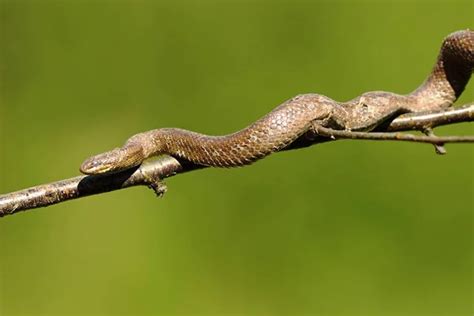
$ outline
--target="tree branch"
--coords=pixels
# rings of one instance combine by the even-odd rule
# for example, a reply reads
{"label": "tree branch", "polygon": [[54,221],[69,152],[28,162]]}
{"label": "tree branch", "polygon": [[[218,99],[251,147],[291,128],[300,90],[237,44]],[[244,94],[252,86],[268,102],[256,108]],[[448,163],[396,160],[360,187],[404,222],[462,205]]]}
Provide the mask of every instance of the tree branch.
{"label": "tree branch", "polygon": [[[16,213],[20,211],[52,205],[69,200],[139,185],[146,185],[153,189],[157,195],[161,196],[165,191],[165,187],[160,180],[182,173],[206,167],[197,165],[168,156],[164,156],[143,164],[139,167],[112,174],[93,176],[80,176],[47,184],[40,185],[11,193],[0,195],[0,217]],[[452,136],[438,137],[431,133],[431,129],[437,126],[453,124],[463,122],[469,122],[474,120],[474,102],[461,107],[440,112],[404,115],[394,120],[387,126],[379,128],[374,132],[355,132],[334,130],[315,125],[311,135],[299,140],[284,150],[306,147],[318,143],[330,141],[340,138],[378,140],[394,140],[424,142],[436,145],[441,149],[443,144],[453,142],[474,142],[474,136]],[[415,130],[426,131],[428,136],[422,136],[396,133],[392,132]]]}
{"label": "tree branch", "polygon": [[427,128],[433,128],[439,126],[465,122],[470,122],[474,120],[474,102],[472,102],[456,108],[450,108],[442,111],[422,113],[412,114],[406,114],[399,117],[392,121],[390,125],[386,129],[387,132],[403,131],[410,130],[423,130]]}
{"label": "tree branch", "polygon": [[446,143],[474,143],[474,136],[438,136],[432,135],[428,136],[424,136],[409,134],[405,134],[398,132],[394,133],[378,132],[360,132],[341,130],[337,130],[326,128],[314,123],[313,128],[314,132],[321,136],[328,137],[335,140],[340,139],[353,139],[376,140],[383,140],[404,141],[426,143],[437,145],[443,145]]}

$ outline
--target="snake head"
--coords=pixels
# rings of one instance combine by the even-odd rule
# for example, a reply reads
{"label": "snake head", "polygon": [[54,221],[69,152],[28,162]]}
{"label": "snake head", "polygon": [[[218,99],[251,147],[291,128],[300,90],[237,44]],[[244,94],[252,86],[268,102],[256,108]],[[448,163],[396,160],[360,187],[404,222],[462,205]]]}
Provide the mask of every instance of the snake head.
{"label": "snake head", "polygon": [[145,158],[143,154],[143,150],[141,145],[133,143],[130,143],[121,148],[116,148],[110,151],[93,156],[85,160],[81,166],[80,171],[85,174],[92,175],[102,174],[120,171],[134,167],[142,163]]}
{"label": "snake head", "polygon": [[85,174],[90,175],[102,174],[117,171],[124,169],[119,162],[121,155],[121,148],[117,148],[110,151],[93,156],[85,160],[80,167],[80,171]]}

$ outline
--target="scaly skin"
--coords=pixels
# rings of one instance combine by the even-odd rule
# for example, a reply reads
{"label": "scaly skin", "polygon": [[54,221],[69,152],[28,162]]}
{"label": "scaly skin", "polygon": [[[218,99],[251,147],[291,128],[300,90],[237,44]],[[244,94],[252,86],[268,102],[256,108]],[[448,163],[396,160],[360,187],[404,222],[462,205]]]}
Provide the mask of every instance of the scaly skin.
{"label": "scaly skin", "polygon": [[223,136],[210,136],[176,128],[163,128],[137,134],[128,139],[124,146],[89,158],[82,164],[80,170],[86,174],[99,174],[123,170],[139,165],[148,157],[161,154],[166,154],[187,160],[196,164],[217,167],[235,167],[249,164],[261,158],[284,148],[307,132],[314,120],[328,127],[339,129],[369,131],[404,113],[442,110],[452,105],[461,94],[470,78],[474,65],[474,31],[470,30],[456,31],[445,38],[435,65],[430,75],[420,87],[408,95],[400,95],[388,92],[369,92],[347,102],[338,102],[319,94],[306,94],[297,96],[287,101],[251,125],[235,133]]}

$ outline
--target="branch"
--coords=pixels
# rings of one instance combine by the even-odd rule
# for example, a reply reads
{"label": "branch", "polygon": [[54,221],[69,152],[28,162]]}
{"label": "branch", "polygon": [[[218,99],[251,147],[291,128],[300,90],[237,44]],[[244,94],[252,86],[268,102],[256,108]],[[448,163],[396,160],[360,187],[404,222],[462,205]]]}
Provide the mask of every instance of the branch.
{"label": "branch", "polygon": [[[0,196],[0,217],[16,213],[25,210],[48,206],[69,200],[139,185],[145,185],[153,189],[158,196],[162,196],[166,189],[161,180],[185,172],[205,168],[205,166],[196,165],[186,161],[179,160],[170,156],[164,156],[152,161],[144,163],[140,167],[134,168],[117,173],[93,176],[80,176],[34,187],[6,194]],[[375,132],[366,133],[358,132],[338,131],[315,125],[312,137],[300,140],[284,150],[306,147],[318,143],[330,141],[340,138],[380,140],[395,140],[424,142],[437,145],[453,142],[474,142],[474,136],[452,136],[438,137],[429,133],[433,127],[474,120],[474,102],[461,107],[440,112],[404,115],[392,121],[388,126],[380,128]],[[417,130],[428,131],[428,136],[421,136],[387,132],[407,131],[405,130]]]}
{"label": "branch", "polygon": [[117,173],[91,176],[85,175],[41,185],[3,195],[0,195],[0,217],[18,212],[24,210],[42,207],[63,202],[68,200],[130,187],[140,185],[146,185],[154,189],[158,196],[162,196],[166,189],[159,180],[184,172],[202,168],[202,166],[193,165],[185,162],[181,162],[170,156],[164,156],[152,161],[144,163],[140,166]]}
{"label": "branch", "polygon": [[321,136],[328,137],[335,140],[340,139],[354,139],[377,140],[385,140],[404,141],[426,143],[437,145],[442,145],[446,143],[474,143],[474,136],[442,136],[440,137],[432,135],[428,136],[423,136],[408,134],[404,134],[399,132],[395,133],[375,132],[357,132],[342,130],[337,130],[326,128],[316,124],[313,124],[313,128],[314,132]]}
{"label": "branch", "polygon": [[414,130],[423,130],[427,128],[433,128],[439,126],[465,122],[469,122],[474,120],[474,102],[455,108],[450,108],[442,111],[422,113],[402,115],[391,122],[391,123],[386,129],[387,132]]}

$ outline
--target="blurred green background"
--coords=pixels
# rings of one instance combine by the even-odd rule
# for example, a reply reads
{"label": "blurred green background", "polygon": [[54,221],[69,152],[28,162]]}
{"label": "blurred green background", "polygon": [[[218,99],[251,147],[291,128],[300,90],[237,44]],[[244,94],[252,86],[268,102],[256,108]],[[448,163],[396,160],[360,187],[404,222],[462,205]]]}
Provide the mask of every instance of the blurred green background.
{"label": "blurred green background", "polygon": [[[146,188],[135,188],[86,198],[0,219],[0,315],[473,315],[473,171],[474,145],[449,145],[447,156],[437,156],[431,146],[419,144],[342,141],[274,155],[249,167],[228,170],[208,169],[168,179],[169,193],[159,200]],[[90,155],[118,146],[131,134],[159,127],[181,127],[212,134],[224,134],[242,128],[288,98],[306,92],[320,93],[344,101],[371,89],[408,93],[420,84],[431,69],[443,37],[453,31],[473,26],[474,1],[145,1],[68,1],[0,0],[0,42],[0,193],[77,175],[80,162]],[[462,124],[438,129],[441,134],[474,134],[472,126]],[[472,82],[459,102],[474,101]]]}

